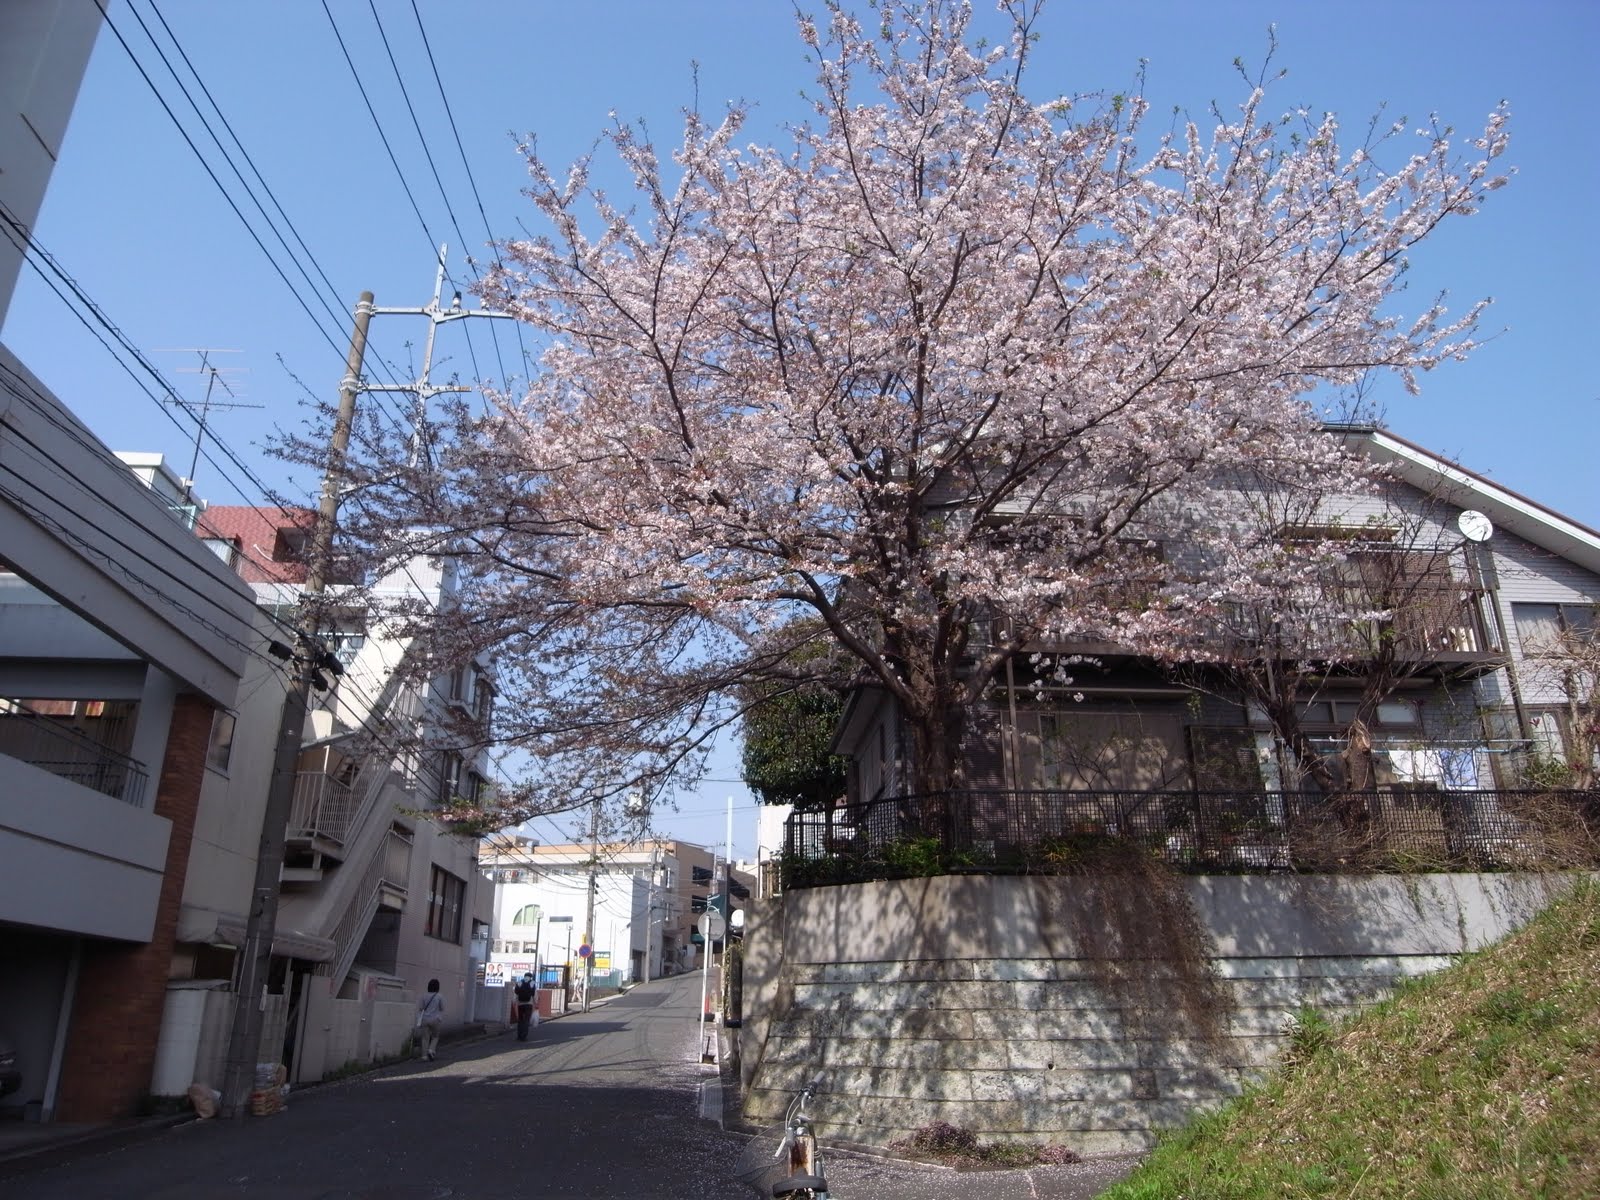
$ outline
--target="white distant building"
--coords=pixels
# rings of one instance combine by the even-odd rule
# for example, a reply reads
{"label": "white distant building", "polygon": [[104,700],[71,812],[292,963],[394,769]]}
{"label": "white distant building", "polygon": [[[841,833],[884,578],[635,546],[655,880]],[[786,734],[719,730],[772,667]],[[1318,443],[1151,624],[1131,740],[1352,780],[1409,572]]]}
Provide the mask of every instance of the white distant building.
{"label": "white distant building", "polygon": [[[715,855],[707,848],[676,840],[656,839],[633,844],[600,843],[597,856],[587,844],[543,845],[527,837],[497,834],[480,844],[480,862],[497,887],[491,961],[582,969],[577,952],[587,932],[596,955],[597,986],[616,986],[653,979],[698,965],[697,906],[721,887],[720,869],[715,886],[710,882]],[[585,929],[591,859],[594,863],[595,897],[594,928]],[[747,889],[752,880],[735,870],[735,881]]]}

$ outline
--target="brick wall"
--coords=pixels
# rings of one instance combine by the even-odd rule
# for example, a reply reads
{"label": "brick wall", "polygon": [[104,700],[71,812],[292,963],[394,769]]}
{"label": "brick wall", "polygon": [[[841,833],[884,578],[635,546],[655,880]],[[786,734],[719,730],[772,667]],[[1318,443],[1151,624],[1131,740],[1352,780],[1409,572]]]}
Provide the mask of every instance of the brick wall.
{"label": "brick wall", "polygon": [[67,1040],[56,1118],[61,1121],[97,1121],[133,1116],[150,1088],[179,911],[198,809],[213,710],[204,698],[182,695],[176,700],[153,811],[173,822],[152,940],[144,944],[86,942]]}

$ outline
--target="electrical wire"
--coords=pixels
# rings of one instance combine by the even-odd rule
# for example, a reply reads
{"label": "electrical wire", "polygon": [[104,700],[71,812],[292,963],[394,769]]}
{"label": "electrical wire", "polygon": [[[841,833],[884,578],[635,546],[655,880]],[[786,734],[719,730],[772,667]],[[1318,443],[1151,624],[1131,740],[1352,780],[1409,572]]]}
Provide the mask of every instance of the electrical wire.
{"label": "electrical wire", "polygon": [[[415,132],[445,207],[448,218],[461,246],[463,254],[467,254],[465,236],[456,217],[427,139],[418,117],[374,0],[369,0],[369,7]],[[470,326],[464,326],[475,379],[483,379],[470,333]],[[510,384],[502,361],[499,365],[508,392]],[[446,273],[453,287],[460,291],[458,284],[446,269]],[[468,253],[467,260],[470,270],[471,258]],[[474,269],[474,284],[478,281]],[[498,342],[496,338],[496,350],[498,358]]]}
{"label": "electrical wire", "polygon": [[[23,250],[30,266],[77,318],[101,343],[150,400],[187,436],[168,404],[163,402],[111,346],[45,272],[37,260],[42,260],[95,320],[160,387],[170,403],[191,419],[258,490],[257,494],[270,500],[279,508],[292,507],[263,483],[214,430],[201,425],[190,406],[106,314],[83,290],[4,204],[0,201],[0,216],[14,245]],[[242,498],[247,498],[245,492],[208,451],[202,449],[202,454]]]}
{"label": "electrical wire", "polygon": [[[69,299],[38,263],[42,260],[96,320],[160,387],[170,401],[196,424],[275,508],[284,513],[309,507],[287,501],[264,483],[222,438],[195,417],[191,407],[76,282],[2,202],[0,212],[8,226],[7,236],[24,254],[29,264],[73,314],[101,343],[147,397],[182,431],[171,407],[159,398]],[[255,507],[241,486],[202,444],[202,456],[250,507]],[[425,590],[412,573],[408,564],[402,571],[419,591]],[[297,633],[299,628],[274,615],[274,620],[286,629]]]}
{"label": "electrical wire", "polygon": [[[494,255],[497,268],[504,270],[504,264],[500,257],[499,248],[489,223],[475,177],[468,160],[460,133],[416,0],[411,0],[411,6],[445,112],[486,234],[487,243]],[[529,373],[528,351],[523,340],[522,321],[514,322],[524,374]],[[496,337],[496,354],[500,354]],[[506,375],[501,363],[502,375]],[[495,327],[491,324],[491,335]],[[509,393],[509,380],[506,387]]]}
{"label": "electrical wire", "polygon": [[396,174],[429,243],[430,253],[436,254],[439,243],[432,233],[393,150],[336,21],[326,0],[322,0],[322,6],[356,85]]}
{"label": "electrical wire", "polygon": [[[147,0],[151,8],[175,49],[226,130],[256,179],[289,230],[306,259],[315,270],[326,291],[326,295],[334,299],[336,304],[332,308],[337,309],[341,293],[332,283],[293,222],[290,218],[234,129],[181,44],[154,0]],[[343,312],[334,312],[335,326],[342,325],[344,317]],[[149,31],[141,19],[140,23],[149,37]],[[133,9],[136,19],[138,16],[137,10]],[[201,116],[202,123],[206,123],[205,118]],[[156,40],[151,37],[152,45]],[[173,72],[175,81],[177,72]],[[219,149],[223,149],[218,141]],[[179,82],[180,89],[184,86]]]}
{"label": "electrical wire", "polygon": [[[312,267],[328,290],[326,295],[319,293],[314,281],[250,185],[152,33],[130,0],[130,10],[212,141],[300,275],[333,320],[334,329],[342,334],[345,319],[338,293],[272,191],[163,16],[150,0],[151,7],[178,53],[287,226]],[[227,191],[130,46],[107,16],[114,34],[164,110],[281,279],[286,284],[319,333],[343,361],[344,353],[336,336],[330,334],[309,307]],[[392,424],[403,430],[404,420],[379,393],[379,402]],[[379,356],[379,362],[387,368],[392,383],[399,381],[392,365]]]}
{"label": "electrical wire", "polygon": [[342,359],[346,353],[322,325],[282,267],[238,205],[199,148],[105,9],[105,0],[95,0],[108,26],[151,91],[228,205],[301,308],[333,351]]}

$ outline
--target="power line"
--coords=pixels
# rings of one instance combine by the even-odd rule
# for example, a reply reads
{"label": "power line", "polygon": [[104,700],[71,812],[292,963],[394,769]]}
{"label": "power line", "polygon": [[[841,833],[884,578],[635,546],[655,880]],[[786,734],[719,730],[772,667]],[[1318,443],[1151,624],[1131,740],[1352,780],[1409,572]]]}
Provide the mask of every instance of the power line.
{"label": "power line", "polygon": [[[483,223],[488,245],[493,253],[497,268],[504,269],[495,238],[489,223],[475,177],[468,160],[458,126],[450,104],[416,0],[411,0],[411,6],[423,44],[463,167],[473,194],[480,217]],[[528,356],[522,333],[522,322],[518,321],[515,326],[524,373],[528,372]],[[495,328],[491,325],[491,334],[496,340],[496,352],[498,357],[498,343]],[[502,376],[506,375],[501,363]],[[509,380],[506,387],[509,393]]]}
{"label": "power line", "polygon": [[[154,0],[147,1],[175,48],[259,183],[323,283],[328,295],[342,304],[341,293],[334,286],[279,201],[196,69]],[[343,315],[341,311],[336,316],[336,324],[343,324]]]}
{"label": "power line", "polygon": [[[395,57],[374,0],[368,0],[370,9],[414,129],[445,207],[446,212],[464,253],[466,253],[466,240],[455,215],[426,136],[423,131],[402,73]],[[481,380],[482,376],[469,330],[464,330],[476,380]],[[500,362],[501,373],[509,392],[509,381],[505,379],[504,365]],[[470,270],[472,261],[468,254],[467,262]],[[451,286],[459,288],[452,276]]]}
{"label": "power line", "polygon": [[326,0],[322,0],[322,6],[356,85],[396,174],[428,241],[431,251],[439,244],[432,234],[393,150],[336,22]]}
{"label": "power line", "polygon": [[[320,294],[310,276],[247,181],[184,83],[136,9],[133,15],[197,117],[252,202],[294,265],[333,320],[336,328],[342,327],[344,319],[337,291],[289,218],[230,124],[168,24],[150,0],[151,5],[173,45],[231,137],[304,253],[307,259],[328,290],[328,295]],[[131,47],[107,16],[107,20],[122,47],[194,154],[279,276],[294,295],[297,303],[312,321],[318,332],[342,358],[344,353],[292,284],[276,259],[267,248],[226,189],[134,53]],[[401,419],[384,405],[392,422],[399,423]],[[390,368],[391,379],[395,378],[392,366],[379,357],[379,361]],[[96,0],[104,14],[103,0]]]}
{"label": "power line", "polygon": [[[336,326],[342,322],[342,316],[335,305],[330,305],[326,296],[319,292],[315,281],[301,262],[299,257],[279,230],[276,224],[246,179],[236,163],[232,155],[224,145],[209,120],[201,110],[187,86],[179,76],[177,71],[168,57],[165,51],[157,41],[136,7],[130,2],[129,9],[168,72],[172,79],[187,102],[201,126],[210,137],[224,161],[240,184],[271,232],[307,285],[333,318]],[[184,130],[176,115],[166,104],[164,99],[159,94],[153,81],[134,57],[132,50],[113,25],[113,30],[144,78],[158,98],[181,133],[187,138],[187,134]],[[180,55],[213,107],[221,118],[221,113],[209,91],[199,77],[187,55],[183,52],[181,46],[177,46],[176,39],[163,19],[161,23],[176,46]],[[240,149],[259,181],[261,176],[247,152],[245,152],[231,126],[227,123],[226,118],[222,117],[223,123],[236,145],[240,145]],[[277,203],[276,198],[266,186],[263,180],[263,187],[281,216],[282,208]],[[202,165],[206,165],[198,147],[190,140],[190,145],[197,157],[201,159]],[[327,285],[330,292],[334,292],[331,284],[327,283],[326,277],[318,267],[318,273]],[[299,239],[298,231],[294,231],[291,222],[290,227],[303,249],[304,245],[303,239]],[[271,257],[264,244],[259,243],[263,251]],[[222,183],[213,176],[218,187],[222,190]],[[311,258],[315,267],[315,261],[307,250],[306,257]],[[298,295],[298,290],[291,285],[292,290]],[[242,212],[239,219],[244,220]],[[289,280],[285,279],[286,285]],[[314,321],[318,320],[313,316]],[[152,0],[152,10],[154,5]]]}
{"label": "power line", "polygon": [[106,23],[121,46],[207,174],[281,280],[294,296],[296,301],[334,351],[342,356],[344,352],[321,324],[279,263],[246,217],[180,121],[105,9],[104,0],[94,0],[101,10]]}
{"label": "power line", "polygon": [[[127,337],[4,204],[0,202],[0,216],[9,227],[8,235],[18,248],[25,251],[28,263],[85,327],[91,331],[146,395],[179,429],[183,428],[168,406],[161,401],[70,301],[47,275],[36,260],[42,260],[79,302],[128,354],[160,387],[172,404],[192,419],[196,419],[189,405]],[[258,490],[257,494],[280,508],[289,507],[277,492],[263,483],[214,430],[206,430],[209,438]],[[246,499],[246,494],[208,452],[205,459]]]}

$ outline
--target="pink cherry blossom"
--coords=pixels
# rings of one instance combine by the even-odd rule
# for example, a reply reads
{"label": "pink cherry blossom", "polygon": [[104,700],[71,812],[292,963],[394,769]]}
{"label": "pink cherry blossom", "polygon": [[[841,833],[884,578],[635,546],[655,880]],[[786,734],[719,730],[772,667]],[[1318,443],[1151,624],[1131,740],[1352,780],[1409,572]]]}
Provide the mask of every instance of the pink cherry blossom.
{"label": "pink cherry blossom", "polygon": [[460,409],[434,427],[430,474],[374,432],[345,516],[346,531],[387,562],[419,552],[458,554],[468,582],[447,620],[419,619],[414,630],[450,647],[498,654],[505,735],[537,759],[530,783],[507,797],[507,818],[694,780],[710,738],[736,721],[748,680],[875,684],[899,707],[919,788],[956,783],[971,712],[1010,659],[1049,645],[1114,644],[1159,660],[1191,654],[1223,605],[1251,596],[1281,547],[1218,520],[1217,492],[1262,477],[1325,493],[1361,486],[1363,472],[1321,428],[1313,391],[1389,369],[1405,379],[1469,352],[1480,308],[1451,317],[1439,302],[1404,315],[1394,301],[1407,256],[1446,220],[1470,214],[1503,181],[1504,111],[1461,154],[1437,124],[1344,146],[1336,117],[1272,112],[1267,88],[1248,86],[1238,107],[1148,138],[1142,96],[1026,98],[1032,6],[1013,5],[1014,37],[988,50],[972,45],[964,3],[881,7],[867,29],[839,4],[799,30],[819,68],[813,115],[784,145],[739,145],[745,111],[687,115],[682,142],[666,160],[638,128],[617,122],[602,135],[633,181],[626,201],[593,189],[588,161],[557,171],[529,150],[530,198],[544,232],[506,245],[483,296],[537,330],[545,352],[527,394],[497,397],[486,415]]}

